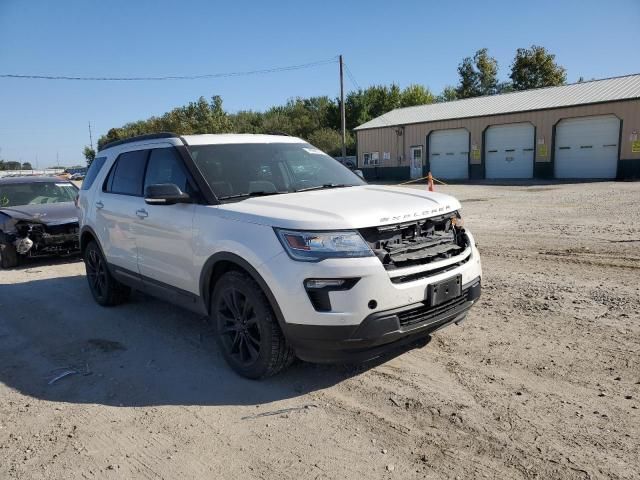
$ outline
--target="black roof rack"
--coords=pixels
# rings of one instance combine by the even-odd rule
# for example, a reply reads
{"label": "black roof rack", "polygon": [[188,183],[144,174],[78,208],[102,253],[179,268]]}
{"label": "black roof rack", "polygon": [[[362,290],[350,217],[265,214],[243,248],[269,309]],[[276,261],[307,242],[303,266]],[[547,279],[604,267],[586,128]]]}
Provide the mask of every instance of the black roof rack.
{"label": "black roof rack", "polygon": [[180,135],[170,132],[161,132],[157,133],[136,136],[120,140],[110,142],[102,146],[99,151],[102,151],[108,148],[143,140],[147,140],[169,138],[179,138]]}
{"label": "black roof rack", "polygon": [[270,131],[266,133],[267,135],[284,136],[291,136],[291,135],[285,132],[279,131]]}

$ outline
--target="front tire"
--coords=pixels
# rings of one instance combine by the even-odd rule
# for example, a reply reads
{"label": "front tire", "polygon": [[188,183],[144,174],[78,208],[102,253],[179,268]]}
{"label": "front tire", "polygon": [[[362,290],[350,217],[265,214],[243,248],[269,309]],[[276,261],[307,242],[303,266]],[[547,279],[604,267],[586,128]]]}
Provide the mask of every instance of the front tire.
{"label": "front tire", "polygon": [[211,298],[211,316],[216,333],[216,341],[225,359],[232,369],[242,376],[252,379],[264,378],[278,373],[290,365],[295,357],[293,350],[289,347],[278,324],[274,313],[264,293],[255,281],[243,271],[229,271],[222,275],[216,283]]}
{"label": "front tire", "polygon": [[3,269],[7,269],[17,267],[20,259],[16,250],[16,247],[12,244],[4,244],[0,246],[0,267]]}
{"label": "front tire", "polygon": [[88,284],[95,301],[102,306],[114,306],[123,303],[129,298],[131,291],[130,287],[125,286],[113,277],[109,271],[106,261],[100,249],[95,241],[91,241],[87,246],[84,253],[84,259]]}

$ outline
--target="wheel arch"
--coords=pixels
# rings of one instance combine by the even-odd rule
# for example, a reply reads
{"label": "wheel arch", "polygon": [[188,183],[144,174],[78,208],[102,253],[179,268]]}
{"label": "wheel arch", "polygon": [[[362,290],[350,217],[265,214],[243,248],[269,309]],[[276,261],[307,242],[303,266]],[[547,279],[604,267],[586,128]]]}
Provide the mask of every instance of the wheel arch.
{"label": "wheel arch", "polygon": [[285,322],[284,317],[276,299],[267,283],[256,269],[245,259],[235,254],[228,252],[219,252],[208,258],[203,267],[199,281],[200,294],[207,312],[210,313],[210,300],[212,288],[221,276],[226,272],[232,270],[239,270],[246,273],[257,283],[264,293],[277,319],[279,325],[284,333]]}
{"label": "wheel arch", "polygon": [[99,243],[98,238],[95,232],[92,228],[88,226],[84,226],[81,230],[80,235],[80,248],[81,254],[83,257],[85,252],[86,248],[90,241],[95,241],[99,248],[102,249]]}

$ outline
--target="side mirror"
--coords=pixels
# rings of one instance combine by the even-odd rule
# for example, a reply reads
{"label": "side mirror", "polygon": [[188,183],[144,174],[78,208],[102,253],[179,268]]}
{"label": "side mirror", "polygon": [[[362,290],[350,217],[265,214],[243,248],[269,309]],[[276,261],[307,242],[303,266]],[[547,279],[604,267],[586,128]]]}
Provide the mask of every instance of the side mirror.
{"label": "side mirror", "polygon": [[191,203],[191,197],[186,193],[182,192],[178,186],[174,184],[155,184],[153,185],[149,185],[145,190],[145,203],[152,205],[170,205],[178,203]]}
{"label": "side mirror", "polygon": [[362,170],[358,169],[354,170],[353,169],[353,174],[354,173],[361,178],[364,179],[364,174]]}

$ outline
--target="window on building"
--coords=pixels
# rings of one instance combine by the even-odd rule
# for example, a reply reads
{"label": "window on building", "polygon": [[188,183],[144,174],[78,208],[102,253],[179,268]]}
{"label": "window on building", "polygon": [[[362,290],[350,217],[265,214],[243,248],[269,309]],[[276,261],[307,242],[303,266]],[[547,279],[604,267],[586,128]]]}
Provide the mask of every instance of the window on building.
{"label": "window on building", "polygon": [[363,154],[363,166],[375,166],[379,165],[379,152],[369,152]]}

